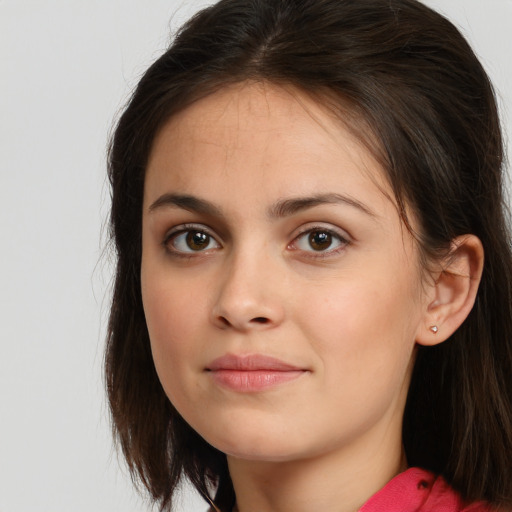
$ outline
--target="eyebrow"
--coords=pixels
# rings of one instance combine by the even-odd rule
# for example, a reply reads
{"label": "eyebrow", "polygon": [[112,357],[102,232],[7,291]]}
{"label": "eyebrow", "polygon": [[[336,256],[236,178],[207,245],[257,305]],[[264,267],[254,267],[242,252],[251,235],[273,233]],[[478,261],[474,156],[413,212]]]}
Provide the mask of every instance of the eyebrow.
{"label": "eyebrow", "polygon": [[167,193],[161,196],[149,206],[149,213],[168,206],[181,208],[189,211],[207,215],[222,217],[223,215],[220,209],[216,206],[208,201],[199,198],[191,195]]}
{"label": "eyebrow", "polygon": [[269,210],[269,216],[276,218],[286,217],[307,209],[324,204],[344,204],[358,209],[364,213],[372,217],[376,217],[376,214],[365,205],[356,199],[341,194],[333,193],[328,193],[304,197],[285,199],[277,201]]}
{"label": "eyebrow", "polygon": [[[270,207],[267,214],[271,218],[282,218],[290,216],[313,207],[325,204],[345,204],[355,208],[372,217],[376,217],[376,214],[365,205],[356,199],[341,194],[333,193],[327,193],[310,196],[278,200],[275,204]],[[196,213],[220,217],[224,216],[220,208],[208,201],[191,195],[183,194],[166,193],[161,196],[149,206],[149,213],[165,207],[178,207]]]}

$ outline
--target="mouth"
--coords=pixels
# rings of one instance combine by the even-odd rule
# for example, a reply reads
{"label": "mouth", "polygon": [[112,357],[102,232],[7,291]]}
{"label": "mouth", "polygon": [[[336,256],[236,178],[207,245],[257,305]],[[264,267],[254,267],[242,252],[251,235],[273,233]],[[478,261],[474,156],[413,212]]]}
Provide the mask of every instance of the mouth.
{"label": "mouth", "polygon": [[309,371],[307,369],[298,367],[272,357],[257,354],[251,355],[239,356],[231,354],[227,354],[209,363],[205,370],[209,372],[214,382],[225,388],[239,392],[255,392],[262,391],[299,378]]}

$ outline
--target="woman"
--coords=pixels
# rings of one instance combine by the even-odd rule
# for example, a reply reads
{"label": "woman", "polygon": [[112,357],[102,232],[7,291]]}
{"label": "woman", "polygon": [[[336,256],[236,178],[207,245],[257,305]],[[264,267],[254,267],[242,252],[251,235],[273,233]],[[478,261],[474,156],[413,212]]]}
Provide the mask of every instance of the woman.
{"label": "woman", "polygon": [[447,20],[414,0],[222,0],[187,23],[167,52],[145,73],[117,126],[112,143],[109,168],[113,196],[111,224],[118,260],[106,359],[106,375],[115,431],[133,474],[138,475],[162,510],[171,507],[173,493],[181,477],[186,475],[216,511],[379,510],[488,510],[512,506],[512,346],[512,260],[502,192],[502,144],[492,85],[467,43]]}

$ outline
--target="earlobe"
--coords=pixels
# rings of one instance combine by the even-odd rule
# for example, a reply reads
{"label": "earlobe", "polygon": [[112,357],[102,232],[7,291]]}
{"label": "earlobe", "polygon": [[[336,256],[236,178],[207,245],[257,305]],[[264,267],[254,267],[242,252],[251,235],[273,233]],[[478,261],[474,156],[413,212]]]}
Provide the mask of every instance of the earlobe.
{"label": "earlobe", "polygon": [[440,263],[440,270],[430,286],[422,324],[419,326],[416,341],[419,345],[436,345],[448,339],[464,321],[474,305],[482,273],[484,258],[484,252],[480,239],[473,235],[464,235],[453,239],[450,252]]}

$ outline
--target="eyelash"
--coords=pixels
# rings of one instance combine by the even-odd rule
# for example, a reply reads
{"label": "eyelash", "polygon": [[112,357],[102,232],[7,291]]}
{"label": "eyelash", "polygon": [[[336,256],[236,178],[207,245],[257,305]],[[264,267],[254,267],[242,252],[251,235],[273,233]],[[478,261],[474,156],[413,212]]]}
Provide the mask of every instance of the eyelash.
{"label": "eyelash", "polygon": [[220,248],[221,244],[216,239],[204,225],[185,224],[172,229],[166,233],[163,241],[163,245],[168,253],[173,256],[185,258],[190,258],[208,251],[212,249],[207,247],[206,249],[194,251],[193,249],[187,251],[185,250],[180,250],[172,246],[171,242],[176,241],[179,237],[184,235],[187,236],[192,233],[197,234],[205,234],[208,238],[208,247],[213,240],[216,244],[218,246],[213,248]]}
{"label": "eyelash", "polygon": [[336,255],[343,251],[350,242],[347,235],[343,234],[336,230],[322,226],[308,226],[296,236],[292,242],[287,247],[293,250],[302,250],[296,248],[297,243],[303,240],[307,236],[317,233],[326,234],[337,240],[339,245],[335,249],[328,248],[325,250],[315,250],[312,248],[309,250],[302,249],[303,252],[308,253],[308,258],[312,258],[321,259]]}
{"label": "eyelash", "polygon": [[[166,233],[162,244],[170,255],[183,258],[190,258],[201,255],[208,252],[213,249],[218,249],[222,247],[213,234],[203,225],[185,224],[172,229]],[[299,233],[287,247],[288,249],[307,253],[307,257],[316,259],[327,258],[343,251],[350,242],[347,236],[342,234],[336,230],[322,226],[308,226]],[[206,249],[191,250],[182,250],[178,249],[171,244],[181,236],[188,236],[192,234],[202,234],[208,237]],[[328,247],[324,250],[321,249],[315,250],[308,242],[310,250],[297,248],[298,243],[302,242],[306,236],[310,236],[315,233],[328,235],[331,239]],[[330,247],[334,240],[338,241],[338,246],[332,250]],[[216,246],[211,248],[210,246],[213,241]],[[188,242],[185,238],[184,243]]]}

